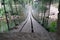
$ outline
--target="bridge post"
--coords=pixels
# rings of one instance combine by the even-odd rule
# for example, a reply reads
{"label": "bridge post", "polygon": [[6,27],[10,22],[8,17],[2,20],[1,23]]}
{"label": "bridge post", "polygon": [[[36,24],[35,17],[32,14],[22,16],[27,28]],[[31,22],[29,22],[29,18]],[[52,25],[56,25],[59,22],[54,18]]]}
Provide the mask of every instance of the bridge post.
{"label": "bridge post", "polygon": [[58,16],[57,27],[57,40],[60,40],[60,0],[59,1],[59,9],[58,7],[59,11]]}

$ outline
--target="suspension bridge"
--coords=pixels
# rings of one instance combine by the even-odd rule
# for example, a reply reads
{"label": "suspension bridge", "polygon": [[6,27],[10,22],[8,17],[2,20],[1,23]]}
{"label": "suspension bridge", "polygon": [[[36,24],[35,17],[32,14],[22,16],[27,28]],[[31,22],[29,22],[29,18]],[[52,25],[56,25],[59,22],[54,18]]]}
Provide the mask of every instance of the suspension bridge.
{"label": "suspension bridge", "polygon": [[[0,40],[53,40],[48,31],[41,25],[34,19],[31,12],[32,8],[29,4],[27,10],[28,8],[28,15],[25,21],[24,21],[19,25],[12,29],[10,29],[9,33],[4,33],[0,34]],[[1,38],[1,36],[2,36],[2,37]],[[26,39],[26,37],[27,37],[27,38]]]}
{"label": "suspension bridge", "polygon": [[[2,11],[1,11],[2,15],[0,16],[0,25],[1,27],[0,27],[0,31],[1,33],[0,33],[0,40],[55,40],[55,38],[47,31],[48,29],[44,28],[47,27],[49,24],[48,24],[49,21],[48,20],[49,20],[49,14],[48,13],[46,15],[41,12],[40,14],[38,14],[40,11],[39,8],[36,5],[38,5],[39,3],[38,1],[35,0],[34,1],[31,1],[31,4],[30,1],[26,1],[26,2],[24,2],[24,4],[20,2],[19,0],[16,2],[16,0],[7,1],[6,3],[5,0],[2,1],[2,2],[0,2],[2,4],[0,5],[1,7],[0,8],[2,8],[3,11],[3,13],[2,13]],[[48,12],[50,12],[50,10],[47,9],[44,9],[44,10],[48,10]],[[36,2],[36,4],[33,4],[34,2]],[[45,11],[43,11],[43,8],[42,11],[45,13]],[[38,20],[41,22],[39,23]],[[40,4],[43,2],[40,2]],[[45,8],[45,7],[42,6],[42,7]],[[39,16],[40,16],[40,19],[39,19]],[[7,8],[6,6],[8,6]],[[37,18],[35,19],[35,18]],[[38,19],[36,20],[36,19]],[[47,19],[45,20],[45,19]],[[1,23],[3,23],[1,24]],[[47,23],[45,24],[45,23]],[[46,26],[44,27],[44,26]],[[22,1],[23,2],[23,1]],[[34,5],[35,5],[35,6]],[[39,6],[40,7],[40,6]],[[40,8],[41,9],[41,8]],[[38,12],[37,12],[38,11]],[[4,14],[3,13],[4,13]],[[48,17],[47,16],[48,16]],[[42,21],[42,22],[41,21]],[[3,25],[2,25],[3,24]],[[4,26],[5,26],[5,27]]]}

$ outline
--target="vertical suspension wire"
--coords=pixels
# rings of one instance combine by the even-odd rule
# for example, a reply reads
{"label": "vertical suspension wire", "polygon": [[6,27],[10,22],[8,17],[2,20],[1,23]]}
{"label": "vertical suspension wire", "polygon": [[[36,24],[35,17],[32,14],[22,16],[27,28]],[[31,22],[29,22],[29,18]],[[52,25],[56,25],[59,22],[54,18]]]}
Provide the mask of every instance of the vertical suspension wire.
{"label": "vertical suspension wire", "polygon": [[45,5],[42,1],[42,8],[45,8],[43,9],[42,10],[42,26],[46,27],[45,26],[45,23],[44,25],[45,21],[45,14],[46,10]]}
{"label": "vertical suspension wire", "polygon": [[21,11],[20,6],[20,2],[21,1],[17,0],[18,1],[18,5],[19,11],[18,10],[19,20],[19,25],[20,23],[20,11],[21,13],[20,9]]}
{"label": "vertical suspension wire", "polygon": [[[1,27],[1,19],[0,21],[0,29]],[[0,9],[2,6],[0,3]],[[1,9],[0,12],[1,14]],[[1,3],[1,0],[0,2]]]}
{"label": "vertical suspension wire", "polygon": [[[15,7],[17,15],[19,16],[19,14],[17,4],[18,0],[13,0],[14,2]],[[19,19],[18,24],[16,22],[16,25],[18,25],[20,21],[18,16],[18,21]],[[19,5],[18,4],[18,6],[19,6]]]}
{"label": "vertical suspension wire", "polygon": [[[38,22],[39,22],[39,9],[37,5],[38,10],[37,11],[38,11],[37,15],[38,14]],[[38,5],[38,4],[37,4]]]}
{"label": "vertical suspension wire", "polygon": [[[9,4],[11,9],[11,16],[13,14],[14,16],[12,4],[11,0],[9,0]],[[16,24],[16,23],[14,19],[13,19],[15,26]]]}
{"label": "vertical suspension wire", "polygon": [[[42,21],[42,26],[43,24],[43,9],[42,11],[41,17]],[[43,1],[42,3],[42,9],[43,7]]]}
{"label": "vertical suspension wire", "polygon": [[[19,24],[20,24],[20,13],[21,13],[21,10],[23,10],[20,7],[21,4],[20,4],[20,1],[19,0],[17,0],[19,4],[18,6],[19,6],[19,12],[18,12],[19,13]],[[19,12],[20,12],[20,13]]]}
{"label": "vertical suspension wire", "polygon": [[[49,3],[47,2],[49,6],[48,11],[47,23],[47,27],[49,27],[49,22],[50,24],[49,20],[50,12],[50,8],[53,1],[54,0],[49,0]],[[49,32],[49,29],[48,30]]]}
{"label": "vertical suspension wire", "polygon": [[17,0],[12,0],[14,1],[15,9],[16,7],[16,12],[18,15],[17,5],[16,4]]}

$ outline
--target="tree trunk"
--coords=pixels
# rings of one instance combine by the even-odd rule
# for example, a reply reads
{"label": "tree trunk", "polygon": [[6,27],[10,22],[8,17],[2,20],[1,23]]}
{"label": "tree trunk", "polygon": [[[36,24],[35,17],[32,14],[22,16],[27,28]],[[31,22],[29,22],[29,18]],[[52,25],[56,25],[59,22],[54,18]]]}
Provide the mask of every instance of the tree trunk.
{"label": "tree trunk", "polygon": [[44,14],[43,21],[43,25],[45,28],[45,11]]}
{"label": "tree trunk", "polygon": [[57,27],[57,40],[60,40],[60,0],[59,1],[59,11],[58,16]]}
{"label": "tree trunk", "polygon": [[6,18],[8,29],[9,31],[9,22],[7,16],[7,14],[5,6],[5,0],[3,0],[4,8],[4,10]]}

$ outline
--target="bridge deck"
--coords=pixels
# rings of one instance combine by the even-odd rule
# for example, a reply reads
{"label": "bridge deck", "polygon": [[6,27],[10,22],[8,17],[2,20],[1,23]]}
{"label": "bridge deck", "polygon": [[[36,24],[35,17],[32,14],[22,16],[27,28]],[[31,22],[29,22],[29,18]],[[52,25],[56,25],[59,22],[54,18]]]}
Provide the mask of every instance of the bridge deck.
{"label": "bridge deck", "polygon": [[[16,39],[19,40],[20,39],[20,40],[52,40],[48,32],[33,17],[28,17],[21,25],[17,26],[18,27],[18,29],[14,29],[10,31],[10,33],[5,33],[5,34],[3,34],[0,36],[0,38],[2,40],[2,39],[5,40],[6,39],[6,40],[10,40],[11,39],[11,40],[16,40]],[[14,32],[16,32],[15,34]],[[36,34],[33,34],[36,33]],[[34,32],[32,33],[32,32]],[[25,35],[25,34],[27,34]],[[37,35],[37,34],[39,34]],[[21,37],[21,36],[23,36]],[[26,38],[26,37],[28,37]],[[32,31],[33,30],[33,31]],[[24,33],[25,32],[25,33]],[[31,34],[30,33],[31,33]],[[23,34],[23,35],[22,35]],[[3,36],[2,35],[3,35]],[[19,36],[18,35],[19,35]],[[36,35],[36,36],[35,35]],[[2,36],[2,37],[1,36]],[[31,37],[32,36],[32,37]],[[33,38],[34,37],[34,38]],[[37,37],[37,38],[36,38]]]}

